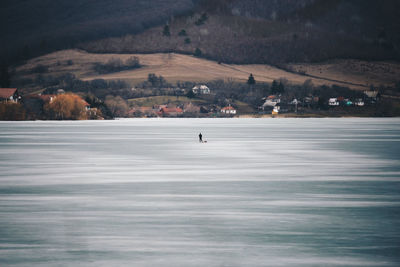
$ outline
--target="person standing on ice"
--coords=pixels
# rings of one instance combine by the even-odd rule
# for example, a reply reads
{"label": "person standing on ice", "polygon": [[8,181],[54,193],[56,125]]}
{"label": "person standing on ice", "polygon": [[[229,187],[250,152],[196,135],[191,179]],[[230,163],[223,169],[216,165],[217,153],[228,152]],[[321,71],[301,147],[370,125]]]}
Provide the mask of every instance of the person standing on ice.
{"label": "person standing on ice", "polygon": [[202,138],[202,134],[200,132],[199,137],[199,142],[203,143],[201,142],[203,142]]}

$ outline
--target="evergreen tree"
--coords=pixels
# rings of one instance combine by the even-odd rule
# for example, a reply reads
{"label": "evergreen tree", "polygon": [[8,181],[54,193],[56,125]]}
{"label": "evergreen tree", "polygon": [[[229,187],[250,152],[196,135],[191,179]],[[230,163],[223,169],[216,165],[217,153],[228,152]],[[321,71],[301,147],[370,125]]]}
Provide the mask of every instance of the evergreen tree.
{"label": "evergreen tree", "polygon": [[284,93],[285,89],[284,88],[284,84],[281,82],[278,83],[276,80],[274,80],[271,87],[271,93],[274,94],[280,94]]}
{"label": "evergreen tree", "polygon": [[274,80],[271,86],[271,93],[274,94],[278,93],[279,89],[278,88],[278,84],[276,80]]}
{"label": "evergreen tree", "polygon": [[195,56],[197,57],[201,57],[202,55],[202,51],[198,48],[197,47],[194,53]]}
{"label": "evergreen tree", "polygon": [[247,82],[249,85],[254,85],[256,82],[253,75],[251,73],[250,75]]}
{"label": "evergreen tree", "polygon": [[148,82],[150,82],[152,86],[156,86],[158,82],[158,78],[154,73],[150,73],[149,75],[148,73]]}
{"label": "evergreen tree", "polygon": [[278,86],[278,93],[280,93],[280,94],[284,93],[285,89],[284,90],[284,86],[281,81]]}
{"label": "evergreen tree", "polygon": [[195,22],[195,25],[199,26],[204,24],[208,19],[208,15],[205,13],[203,13],[199,19]]}
{"label": "evergreen tree", "polygon": [[187,36],[187,34],[185,30],[183,29],[177,34],[180,36]]}
{"label": "evergreen tree", "polygon": [[163,31],[163,35],[169,37],[171,35],[169,26],[167,25],[165,25]]}
{"label": "evergreen tree", "polygon": [[189,99],[195,98],[195,94],[194,94],[193,90],[189,90],[187,94],[186,93],[186,97],[191,98]]}

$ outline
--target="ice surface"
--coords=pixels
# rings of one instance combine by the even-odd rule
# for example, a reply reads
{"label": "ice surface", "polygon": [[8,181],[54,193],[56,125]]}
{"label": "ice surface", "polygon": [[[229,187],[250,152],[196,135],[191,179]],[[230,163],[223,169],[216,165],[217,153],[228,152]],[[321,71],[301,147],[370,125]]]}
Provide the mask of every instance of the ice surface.
{"label": "ice surface", "polygon": [[[400,119],[128,119],[114,121],[0,122],[0,266],[266,266],[400,266]],[[203,132],[203,138],[207,143],[198,143],[198,133]]]}

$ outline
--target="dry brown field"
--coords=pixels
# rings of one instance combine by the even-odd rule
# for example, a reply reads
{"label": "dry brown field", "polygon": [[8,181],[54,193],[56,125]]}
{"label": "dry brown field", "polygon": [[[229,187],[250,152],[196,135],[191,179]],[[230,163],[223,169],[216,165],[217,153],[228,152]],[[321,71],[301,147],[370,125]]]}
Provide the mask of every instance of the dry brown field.
{"label": "dry brown field", "polygon": [[[169,82],[173,83],[179,81],[205,82],[220,79],[245,82],[251,72],[258,82],[269,82],[283,78],[294,84],[301,84],[310,78],[315,85],[331,85],[336,84],[358,90],[365,90],[371,85],[378,86],[382,85],[390,86],[400,79],[400,64],[393,62],[370,62],[355,60],[338,60],[314,64],[288,64],[283,69],[268,65],[255,64],[245,65],[225,64],[192,56],[172,53],[140,54],[98,54],[90,53],[80,50],[63,50],[39,57],[31,60],[16,69],[17,74],[20,74],[27,78],[34,78],[35,74],[29,74],[29,70],[40,64],[50,68],[47,74],[56,75],[66,73],[72,73],[82,80],[104,79],[109,80],[125,80],[133,86],[138,83],[146,80],[149,73],[161,75]],[[133,56],[138,57],[143,67],[138,69],[106,74],[98,74],[93,69],[94,64],[98,62],[106,62],[112,58],[119,58],[123,61]]]}

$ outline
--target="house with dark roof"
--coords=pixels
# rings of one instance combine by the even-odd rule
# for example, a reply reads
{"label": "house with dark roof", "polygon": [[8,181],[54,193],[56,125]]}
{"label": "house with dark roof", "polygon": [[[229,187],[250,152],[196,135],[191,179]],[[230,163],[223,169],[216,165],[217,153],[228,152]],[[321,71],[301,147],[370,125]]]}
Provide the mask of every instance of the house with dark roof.
{"label": "house with dark roof", "polygon": [[0,88],[0,102],[9,102],[9,101],[17,103],[15,102],[17,102],[22,99],[18,92],[17,88]]}

